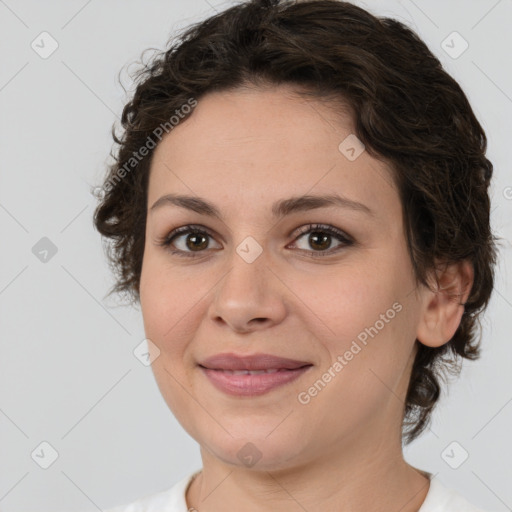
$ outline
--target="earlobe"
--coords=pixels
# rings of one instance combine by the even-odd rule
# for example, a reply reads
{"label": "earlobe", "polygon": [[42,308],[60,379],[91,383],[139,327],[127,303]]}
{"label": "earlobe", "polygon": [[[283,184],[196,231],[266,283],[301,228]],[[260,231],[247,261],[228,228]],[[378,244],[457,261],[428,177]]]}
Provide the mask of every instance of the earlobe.
{"label": "earlobe", "polygon": [[451,339],[459,326],[464,310],[464,306],[472,287],[474,279],[474,272],[472,264],[465,260],[451,265],[444,265],[437,272],[439,285],[433,280],[434,291],[426,289],[420,319],[417,330],[417,338],[422,344],[432,347],[438,347],[443,345]]}

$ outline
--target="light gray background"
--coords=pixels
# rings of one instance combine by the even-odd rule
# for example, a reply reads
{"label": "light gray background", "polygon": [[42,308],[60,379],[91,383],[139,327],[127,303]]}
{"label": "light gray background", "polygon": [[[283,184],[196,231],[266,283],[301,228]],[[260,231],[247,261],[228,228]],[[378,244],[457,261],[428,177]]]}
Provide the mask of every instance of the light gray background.
{"label": "light gray background", "polygon": [[[0,301],[0,508],[3,512],[96,511],[165,489],[201,465],[198,447],[175,420],[162,399],[151,372],[134,357],[133,350],[145,338],[140,311],[103,299],[112,282],[102,249],[100,236],[92,227],[92,214],[96,201],[89,188],[101,182],[111,145],[110,129],[127,98],[116,77],[122,67],[137,60],[146,47],[163,48],[172,32],[233,3],[210,0],[168,1],[75,0],[40,2],[33,0],[0,0],[0,169],[0,222],[1,230]],[[511,374],[512,352],[508,322],[512,313],[511,253],[508,241],[501,252],[496,291],[483,323],[483,357],[479,362],[466,364],[461,379],[452,383],[435,414],[431,430],[406,450],[406,457],[414,466],[436,473],[440,479],[478,505],[497,511],[512,510]],[[463,87],[489,137],[489,156],[495,165],[492,220],[496,234],[511,240],[512,199],[510,153],[512,102],[512,73],[510,68],[512,0],[367,1],[358,3],[376,13],[393,16],[414,27]],[[43,60],[30,46],[42,31],[48,31],[60,46],[49,58]],[[58,450],[58,459],[47,469],[42,469],[30,456],[43,440]],[[442,457],[443,450],[456,440],[470,455],[458,469],[452,469]],[[455,30],[469,43],[469,48],[455,60],[440,45]],[[31,248],[44,236],[57,246],[57,253],[45,264],[34,255]],[[128,75],[123,71],[124,82],[129,88]]]}

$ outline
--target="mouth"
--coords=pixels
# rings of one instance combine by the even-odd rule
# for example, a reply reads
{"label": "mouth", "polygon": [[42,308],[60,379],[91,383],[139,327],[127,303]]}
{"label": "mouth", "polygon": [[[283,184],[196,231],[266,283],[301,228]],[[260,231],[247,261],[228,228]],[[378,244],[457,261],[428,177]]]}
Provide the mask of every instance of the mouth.
{"label": "mouth", "polygon": [[252,396],[261,395],[296,380],[314,365],[308,362],[279,357],[268,354],[259,354],[248,356],[227,353],[217,355],[204,360],[198,365],[202,372],[215,387],[224,393],[235,396]]}

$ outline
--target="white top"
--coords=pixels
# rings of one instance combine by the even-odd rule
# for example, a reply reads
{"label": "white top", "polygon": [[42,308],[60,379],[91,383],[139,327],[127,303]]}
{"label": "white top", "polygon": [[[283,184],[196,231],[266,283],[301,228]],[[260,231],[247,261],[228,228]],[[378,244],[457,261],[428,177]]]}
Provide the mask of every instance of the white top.
{"label": "white top", "polygon": [[[105,512],[188,512],[188,509],[185,498],[187,489],[193,478],[199,474],[200,470],[188,475],[169,489],[155,494],[146,496],[130,503],[126,505],[113,508],[103,511]],[[421,472],[430,479],[430,488],[422,505],[418,512],[486,512],[466,501],[465,498],[455,491],[447,488],[437,478],[433,478],[431,473],[425,472]]]}

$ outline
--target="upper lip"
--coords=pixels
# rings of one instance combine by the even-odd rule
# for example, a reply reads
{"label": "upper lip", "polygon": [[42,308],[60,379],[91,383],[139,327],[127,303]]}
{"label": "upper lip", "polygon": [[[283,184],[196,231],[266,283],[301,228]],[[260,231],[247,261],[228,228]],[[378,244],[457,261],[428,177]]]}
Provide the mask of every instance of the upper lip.
{"label": "upper lip", "polygon": [[232,353],[220,353],[202,360],[199,365],[209,369],[226,370],[257,370],[280,369],[296,369],[305,366],[309,366],[313,363],[275,356],[270,354],[239,355]]}

